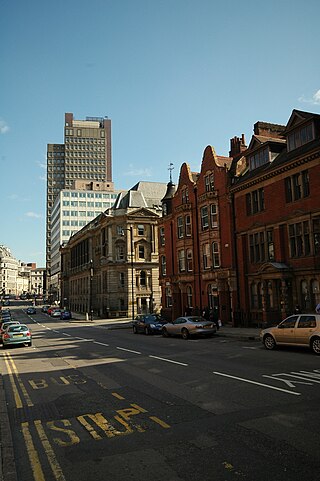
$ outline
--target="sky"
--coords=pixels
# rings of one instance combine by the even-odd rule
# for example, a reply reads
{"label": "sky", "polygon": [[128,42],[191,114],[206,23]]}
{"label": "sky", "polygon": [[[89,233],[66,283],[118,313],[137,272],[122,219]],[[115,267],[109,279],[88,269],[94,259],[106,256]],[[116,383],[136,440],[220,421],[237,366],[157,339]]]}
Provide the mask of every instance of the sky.
{"label": "sky", "polygon": [[258,121],[286,124],[293,109],[320,113],[320,32],[319,28],[320,4],[319,0],[268,0],[139,0],[0,0],[0,213],[0,244],[9,247],[14,257],[24,262],[36,262],[38,267],[45,267],[46,168],[47,143],[63,143],[64,114],[71,111],[76,119],[84,119],[88,116],[109,116],[112,124],[112,173],[115,189],[128,189],[140,181],[169,182],[169,163],[173,164],[172,180],[177,184],[182,163],[187,162],[192,171],[199,171],[204,150],[210,144],[218,155],[228,155],[231,137],[244,135],[248,145],[252,136],[254,123]]}

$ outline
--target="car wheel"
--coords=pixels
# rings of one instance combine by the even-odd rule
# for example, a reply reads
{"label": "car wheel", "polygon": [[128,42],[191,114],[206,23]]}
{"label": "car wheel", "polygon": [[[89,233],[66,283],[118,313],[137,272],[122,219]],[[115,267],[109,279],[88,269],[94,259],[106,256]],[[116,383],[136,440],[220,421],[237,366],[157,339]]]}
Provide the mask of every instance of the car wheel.
{"label": "car wheel", "polygon": [[320,354],[320,339],[319,337],[315,337],[317,338],[312,339],[311,343],[311,347],[313,352],[318,355]]}
{"label": "car wheel", "polygon": [[189,338],[189,332],[188,330],[184,328],[183,330],[182,328],[181,334],[183,339],[186,340]]}
{"label": "car wheel", "polygon": [[276,343],[274,339],[271,335],[266,335],[263,340],[264,345],[266,349],[271,350],[275,349],[276,345]]}
{"label": "car wheel", "polygon": [[138,333],[137,327],[135,326],[133,326],[133,333],[136,334]]}
{"label": "car wheel", "polygon": [[163,327],[162,332],[163,337],[169,337],[169,334],[166,328],[164,328]]}
{"label": "car wheel", "polygon": [[32,342],[31,340],[28,344],[29,348],[30,347],[32,346]]}
{"label": "car wheel", "polygon": [[145,334],[146,335],[150,335],[151,333],[150,329],[147,327],[146,326],[144,330]]}

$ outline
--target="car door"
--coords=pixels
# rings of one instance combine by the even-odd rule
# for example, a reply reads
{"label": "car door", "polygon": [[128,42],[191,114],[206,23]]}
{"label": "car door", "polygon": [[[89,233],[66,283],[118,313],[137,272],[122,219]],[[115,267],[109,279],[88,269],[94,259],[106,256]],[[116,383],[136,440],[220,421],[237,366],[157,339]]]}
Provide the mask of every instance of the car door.
{"label": "car door", "polygon": [[297,326],[295,330],[295,343],[298,344],[305,345],[309,346],[309,339],[313,332],[317,330],[316,323],[316,319],[315,315],[301,315]]}
{"label": "car door", "polygon": [[185,324],[186,324],[186,319],[185,319],[181,317],[173,321],[171,333],[175,335],[177,335],[181,333],[182,325]]}
{"label": "car door", "polygon": [[276,328],[274,332],[275,338],[277,343],[290,344],[294,344],[295,342],[295,328],[299,315],[294,315],[296,316],[291,316],[287,318],[278,325],[277,330]]}

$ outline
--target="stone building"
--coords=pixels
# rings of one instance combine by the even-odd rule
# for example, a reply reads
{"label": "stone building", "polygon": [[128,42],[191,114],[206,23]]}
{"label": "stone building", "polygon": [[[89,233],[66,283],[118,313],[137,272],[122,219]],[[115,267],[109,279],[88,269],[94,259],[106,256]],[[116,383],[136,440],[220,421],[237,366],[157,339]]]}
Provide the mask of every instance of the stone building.
{"label": "stone building", "polygon": [[166,185],[159,183],[140,182],[127,192],[119,194],[113,207],[100,215],[70,238],[69,242],[61,248],[61,302],[73,311],[98,315],[102,317],[134,316],[138,313],[146,313],[160,310],[159,264],[158,249],[158,220],[161,213],[161,198],[165,195]]}

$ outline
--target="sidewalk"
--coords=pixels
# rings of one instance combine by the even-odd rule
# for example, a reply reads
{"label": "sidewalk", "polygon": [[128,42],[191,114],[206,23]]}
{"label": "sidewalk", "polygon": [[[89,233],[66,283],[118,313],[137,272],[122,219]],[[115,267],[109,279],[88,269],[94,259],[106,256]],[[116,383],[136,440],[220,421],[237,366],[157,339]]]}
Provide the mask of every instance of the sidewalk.
{"label": "sidewalk", "polygon": [[[240,340],[260,341],[260,337],[259,337],[261,329],[257,328],[233,327],[229,325],[223,325],[217,332],[218,337],[228,337]],[[87,320],[85,315],[78,313],[73,313],[73,318],[68,322],[75,323],[100,324],[107,325],[109,329],[128,329],[132,327],[132,319],[128,318],[101,319],[94,316],[92,322],[91,320]]]}

